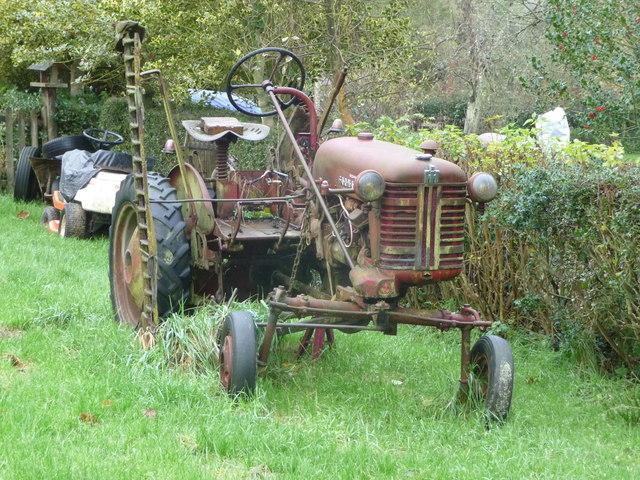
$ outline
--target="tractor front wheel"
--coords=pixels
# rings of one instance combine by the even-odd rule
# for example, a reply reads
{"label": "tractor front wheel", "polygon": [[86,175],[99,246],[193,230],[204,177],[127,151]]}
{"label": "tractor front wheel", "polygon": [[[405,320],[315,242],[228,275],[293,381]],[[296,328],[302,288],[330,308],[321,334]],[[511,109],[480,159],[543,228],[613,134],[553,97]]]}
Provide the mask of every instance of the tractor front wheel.
{"label": "tractor front wheel", "polygon": [[512,396],[514,375],[514,364],[512,351],[508,342],[504,339],[495,335],[483,335],[474,345],[470,353],[471,373],[469,381],[469,387],[471,398],[483,403],[488,420],[501,422],[506,420],[510,408]]}
{"label": "tractor front wheel", "polygon": [[[191,253],[180,203],[176,203],[177,197],[176,191],[170,184],[168,179],[155,172],[149,172],[148,177],[149,200],[156,203],[150,203],[157,249],[157,305],[160,318],[164,318],[176,311],[188,300],[191,281]],[[137,327],[141,317],[144,298],[144,276],[137,215],[137,200],[133,175],[128,175],[123,181],[117,194],[112,212],[112,223],[110,228],[109,269],[111,296],[112,304],[118,321]]]}
{"label": "tractor front wheel", "polygon": [[225,319],[218,333],[218,341],[220,368],[220,381],[224,390],[231,396],[242,394],[250,395],[255,391],[257,372],[256,326],[252,312],[245,311],[231,312]]}

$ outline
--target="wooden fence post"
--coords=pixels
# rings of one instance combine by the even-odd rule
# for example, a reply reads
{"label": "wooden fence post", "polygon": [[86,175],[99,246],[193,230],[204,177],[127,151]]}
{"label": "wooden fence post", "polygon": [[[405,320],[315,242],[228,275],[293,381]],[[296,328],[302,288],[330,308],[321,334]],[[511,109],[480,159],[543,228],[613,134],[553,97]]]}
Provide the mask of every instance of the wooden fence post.
{"label": "wooden fence post", "polygon": [[35,147],[37,148],[39,143],[38,126],[38,111],[33,109],[30,113],[30,119],[31,127],[30,125],[31,139],[31,146]]}
{"label": "wooden fence post", "polygon": [[18,152],[19,156],[26,144],[26,124],[25,113],[21,111],[17,112],[18,128],[18,136],[17,140]]}
{"label": "wooden fence post", "polygon": [[6,129],[5,144],[5,157],[7,176],[7,191],[13,191],[14,181],[14,170],[13,147],[13,113],[11,109],[5,109],[5,125]]}

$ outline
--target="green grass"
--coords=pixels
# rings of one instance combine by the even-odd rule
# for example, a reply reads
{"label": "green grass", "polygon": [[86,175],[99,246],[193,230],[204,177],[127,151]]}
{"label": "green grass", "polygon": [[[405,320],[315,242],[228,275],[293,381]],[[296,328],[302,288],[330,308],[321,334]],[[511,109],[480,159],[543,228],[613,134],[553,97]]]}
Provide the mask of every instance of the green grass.
{"label": "green grass", "polygon": [[[112,322],[107,274],[107,239],[65,240],[45,232],[38,224],[42,205],[18,205],[0,195],[0,479],[69,478],[239,479],[446,478],[474,479],[567,478],[640,478],[639,388],[586,371],[579,371],[538,337],[519,334],[513,340],[516,363],[516,384],[511,419],[502,427],[487,430],[480,412],[451,409],[458,371],[458,335],[403,327],[396,338],[375,334],[337,335],[337,346],[318,361],[292,362],[295,337],[279,345],[277,358],[261,376],[255,399],[233,403],[220,391],[215,374],[168,367],[141,352],[133,332]],[[27,366],[23,372],[12,366],[6,354],[17,355]],[[79,420],[82,412],[96,416],[96,424]],[[32,214],[24,220],[15,216],[23,208]]]}

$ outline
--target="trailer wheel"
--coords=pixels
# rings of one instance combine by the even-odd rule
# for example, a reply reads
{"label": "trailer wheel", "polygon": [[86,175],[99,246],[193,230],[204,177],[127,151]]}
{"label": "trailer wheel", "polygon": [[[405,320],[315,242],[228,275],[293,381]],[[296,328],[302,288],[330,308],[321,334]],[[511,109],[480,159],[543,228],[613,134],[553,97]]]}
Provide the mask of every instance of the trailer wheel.
{"label": "trailer wheel", "polygon": [[67,238],[84,238],[87,233],[87,213],[79,203],[70,202],[65,204],[60,221],[58,231],[61,236]]}
{"label": "trailer wheel", "polygon": [[488,421],[505,421],[510,409],[513,388],[514,370],[513,354],[508,342],[503,338],[493,335],[484,335],[476,342],[470,352],[471,372],[469,385],[471,397],[484,404]]}
{"label": "trailer wheel", "polygon": [[252,312],[242,311],[230,313],[225,319],[218,333],[218,340],[220,367],[220,381],[224,390],[231,396],[242,394],[250,395],[254,393],[256,384],[257,366],[256,328]]}
{"label": "trailer wheel", "polygon": [[14,200],[19,201],[29,201],[38,199],[41,195],[40,187],[34,170],[33,169],[29,158],[39,156],[39,148],[29,146],[22,148],[16,167],[14,189]]}
{"label": "trailer wheel", "polygon": [[[180,204],[175,202],[178,198],[175,190],[170,184],[168,179],[155,172],[148,172],[148,184],[150,200],[160,200],[164,203],[151,203],[151,211],[154,223],[158,258],[157,297],[158,313],[161,318],[165,318],[173,312],[177,311],[180,305],[188,301],[191,282],[191,252]],[[137,327],[140,321],[143,298],[143,281],[142,260],[139,248],[137,213],[137,202],[133,175],[128,175],[122,182],[115,199],[110,230],[109,269],[111,298],[116,320]]]}

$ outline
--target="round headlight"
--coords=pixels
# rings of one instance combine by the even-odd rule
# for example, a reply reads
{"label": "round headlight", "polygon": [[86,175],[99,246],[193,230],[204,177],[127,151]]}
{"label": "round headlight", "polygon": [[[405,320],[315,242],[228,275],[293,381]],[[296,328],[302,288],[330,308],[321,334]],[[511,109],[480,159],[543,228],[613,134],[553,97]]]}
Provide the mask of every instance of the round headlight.
{"label": "round headlight", "polygon": [[467,184],[469,195],[472,200],[479,203],[486,203],[494,199],[497,193],[497,183],[493,176],[487,173],[479,172],[474,174],[468,179]]}
{"label": "round headlight", "polygon": [[381,174],[374,170],[365,170],[356,177],[354,184],[355,193],[364,201],[373,201],[378,199],[383,195],[385,187],[385,181]]}

